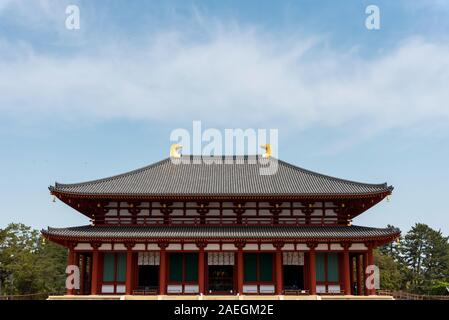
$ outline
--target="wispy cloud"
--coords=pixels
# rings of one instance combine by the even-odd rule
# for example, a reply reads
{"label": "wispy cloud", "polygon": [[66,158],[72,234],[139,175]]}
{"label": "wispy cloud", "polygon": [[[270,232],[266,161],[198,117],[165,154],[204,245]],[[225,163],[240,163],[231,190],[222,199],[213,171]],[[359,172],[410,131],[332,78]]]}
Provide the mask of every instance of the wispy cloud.
{"label": "wispy cloud", "polygon": [[[121,39],[111,39],[110,35],[91,48],[66,54],[38,50],[29,42],[0,39],[0,112],[11,119],[30,119],[40,121],[50,116],[54,120],[84,122],[123,118],[167,122],[195,119],[205,120],[212,125],[240,124],[244,127],[263,125],[300,129],[315,126],[341,126],[350,125],[364,137],[387,128],[412,126],[418,123],[435,120],[449,121],[449,90],[449,44],[410,38],[398,43],[397,47],[374,58],[363,58],[356,49],[345,52],[329,49],[325,39],[316,35],[281,36],[264,32],[256,28],[242,27],[236,23],[225,25],[204,18],[199,11],[194,11],[194,19],[204,32],[202,37],[188,28],[181,31],[151,32],[151,38],[138,34],[131,42]],[[14,9],[16,20],[23,16],[33,17],[33,10],[38,10],[34,21],[49,20],[51,27],[61,30],[63,9],[55,10],[53,0],[39,0],[26,8],[23,0],[12,3],[6,0],[0,0],[0,10]]]}
{"label": "wispy cloud", "polygon": [[95,55],[87,54],[74,57],[54,57],[36,53],[28,46],[2,42],[2,52],[17,52],[16,59],[0,59],[0,107],[4,114],[37,117],[52,115],[60,118],[101,120],[119,117],[154,120],[206,119],[219,124],[238,118],[242,124],[273,120],[284,121],[292,126],[305,127],[316,124],[332,126],[358,121],[377,127],[409,126],[424,120],[439,119],[449,120],[449,92],[447,88],[449,81],[449,46],[418,39],[406,40],[395,49],[373,60],[365,60],[353,53],[320,52],[320,43],[313,38],[297,39],[292,43],[286,40],[234,29],[231,33],[219,32],[209,39],[201,42],[191,41],[175,33],[163,33],[138,49],[122,43],[120,47],[111,46],[109,52]]}

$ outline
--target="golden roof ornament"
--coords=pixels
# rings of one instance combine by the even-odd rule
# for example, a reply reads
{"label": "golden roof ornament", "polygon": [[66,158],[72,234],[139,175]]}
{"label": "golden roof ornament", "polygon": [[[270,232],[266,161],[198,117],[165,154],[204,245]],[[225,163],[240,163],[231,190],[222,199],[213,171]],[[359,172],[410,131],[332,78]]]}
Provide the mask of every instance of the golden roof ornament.
{"label": "golden roof ornament", "polygon": [[172,144],[170,148],[170,157],[173,158],[180,158],[181,156],[181,154],[177,151],[182,148],[182,145],[178,144]]}
{"label": "golden roof ornament", "polygon": [[262,155],[263,158],[270,158],[272,154],[271,145],[269,144],[263,144],[265,145],[261,145],[261,149],[262,147],[265,151]]}

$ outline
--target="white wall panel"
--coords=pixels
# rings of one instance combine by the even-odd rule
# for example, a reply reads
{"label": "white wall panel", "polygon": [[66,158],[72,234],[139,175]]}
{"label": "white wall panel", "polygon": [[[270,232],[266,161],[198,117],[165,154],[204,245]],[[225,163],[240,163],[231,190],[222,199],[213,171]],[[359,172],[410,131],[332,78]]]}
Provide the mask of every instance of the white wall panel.
{"label": "white wall panel", "polygon": [[92,245],[91,247],[90,243],[78,243],[75,247],[74,249],[77,250],[92,250]]}
{"label": "white wall panel", "polygon": [[353,243],[349,249],[350,250],[367,250],[367,246],[366,248],[365,244],[361,243]]}
{"label": "white wall panel", "polygon": [[143,243],[139,243],[141,244],[136,244],[133,248],[134,251],[144,251],[145,249],[145,244]]}
{"label": "white wall panel", "polygon": [[237,250],[237,249],[234,244],[222,244],[222,250]]}
{"label": "white wall panel", "polygon": [[300,251],[308,251],[309,249],[309,247],[305,244],[297,244],[296,247],[297,250]]}
{"label": "white wall panel", "polygon": [[99,250],[112,250],[112,245],[109,243],[103,243],[99,248]]}
{"label": "white wall panel", "polygon": [[220,245],[218,244],[207,244],[207,247],[206,245],[205,250],[220,250]]}
{"label": "white wall panel", "polygon": [[165,249],[168,250],[181,250],[181,244],[169,244],[167,248]]}
{"label": "white wall panel", "polygon": [[151,243],[147,244],[147,250],[160,250],[159,246],[155,243]]}
{"label": "white wall panel", "polygon": [[328,244],[318,244],[318,245],[315,249],[315,250],[320,251],[328,250],[329,248]]}
{"label": "white wall panel", "polygon": [[184,250],[199,250],[199,249],[196,245],[196,244],[187,243],[185,244],[184,245]]}

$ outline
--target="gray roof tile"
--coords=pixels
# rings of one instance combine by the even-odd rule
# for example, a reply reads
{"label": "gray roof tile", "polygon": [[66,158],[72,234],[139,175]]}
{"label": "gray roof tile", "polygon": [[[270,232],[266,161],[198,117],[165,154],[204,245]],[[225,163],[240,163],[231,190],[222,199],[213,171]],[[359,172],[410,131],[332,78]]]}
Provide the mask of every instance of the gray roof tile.
{"label": "gray roof tile", "polygon": [[[94,195],[106,195],[185,196],[205,195],[214,196],[229,196],[237,195],[241,196],[280,195],[300,196],[309,195],[349,195],[372,194],[388,192],[393,189],[386,184],[369,184],[340,179],[310,171],[273,158],[263,159],[257,156],[210,157],[184,156],[178,165],[169,158],[137,170],[103,179],[73,184],[63,184],[57,183],[49,189],[53,192],[71,194]],[[274,167],[276,160],[278,165],[276,173],[269,175],[261,175],[260,170],[269,166]],[[199,163],[192,163],[195,158]],[[233,163],[225,163],[225,160]]]}

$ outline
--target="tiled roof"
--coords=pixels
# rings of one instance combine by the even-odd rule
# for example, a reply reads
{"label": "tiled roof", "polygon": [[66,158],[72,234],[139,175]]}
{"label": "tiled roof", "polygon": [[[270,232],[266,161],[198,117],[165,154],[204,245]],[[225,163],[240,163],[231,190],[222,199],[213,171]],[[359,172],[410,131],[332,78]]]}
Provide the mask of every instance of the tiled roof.
{"label": "tiled roof", "polygon": [[376,228],[357,226],[167,226],[78,226],[80,227],[60,228],[48,228],[48,230],[42,230],[43,234],[51,238],[68,239],[78,238],[95,239],[210,239],[255,239],[272,238],[303,240],[324,239],[360,239],[393,238],[399,235],[400,230],[396,228]]}
{"label": "tiled roof", "polygon": [[[211,157],[184,156],[176,163],[169,158],[137,170],[104,179],[74,184],[63,184],[57,183],[49,189],[53,192],[83,195],[128,195],[151,196],[194,196],[198,195],[215,196],[256,196],[265,195],[269,196],[278,195],[298,196],[331,195],[359,195],[391,192],[392,188],[385,184],[369,184],[345,180],[321,174],[304,169],[274,158],[266,159],[257,156]],[[261,173],[268,168],[274,168],[277,164],[277,169],[273,175],[265,175]]]}

